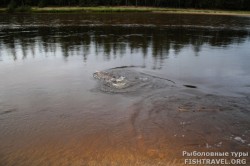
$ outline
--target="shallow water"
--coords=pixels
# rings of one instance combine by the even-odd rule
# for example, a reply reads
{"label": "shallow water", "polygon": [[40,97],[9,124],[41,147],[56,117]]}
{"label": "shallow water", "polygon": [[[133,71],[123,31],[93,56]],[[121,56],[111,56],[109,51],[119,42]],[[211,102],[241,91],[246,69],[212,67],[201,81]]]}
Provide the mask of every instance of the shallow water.
{"label": "shallow water", "polygon": [[[0,15],[0,159],[0,165],[61,165],[163,165],[177,163],[183,164],[183,158],[181,154],[183,150],[228,151],[249,151],[250,85],[250,37],[250,17],[165,14],[139,13],[118,14],[64,14]],[[104,70],[134,78],[142,76],[147,82],[124,91],[101,91],[98,81],[93,78],[93,73],[97,70]],[[234,139],[237,135],[246,142],[240,142]],[[171,80],[171,86],[167,80]]]}

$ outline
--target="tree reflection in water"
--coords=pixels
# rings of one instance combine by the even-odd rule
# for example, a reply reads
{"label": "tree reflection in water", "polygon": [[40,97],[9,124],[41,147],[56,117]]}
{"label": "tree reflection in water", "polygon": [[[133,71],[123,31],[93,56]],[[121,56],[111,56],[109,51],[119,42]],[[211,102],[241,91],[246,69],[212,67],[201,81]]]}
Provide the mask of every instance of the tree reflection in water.
{"label": "tree reflection in water", "polygon": [[[245,30],[215,29],[176,27],[131,27],[117,26],[113,27],[109,26],[98,26],[94,27],[86,26],[73,26],[71,27],[55,27],[51,28],[47,27],[17,29],[6,29],[2,30],[2,34],[0,40],[1,50],[8,50],[8,55],[11,55],[13,60],[17,60],[17,52],[19,53],[20,59],[26,59],[29,52],[32,56],[38,56],[40,55],[35,53],[35,48],[39,47],[40,52],[57,54],[56,53],[59,49],[65,58],[71,55],[79,55],[84,56],[84,60],[87,61],[87,58],[90,53],[90,48],[93,47],[96,55],[102,54],[107,61],[118,56],[124,56],[128,53],[127,50],[132,54],[136,52],[140,52],[144,58],[151,55],[153,59],[159,59],[163,61],[168,58],[169,52],[172,48],[176,56],[184,48],[188,46],[192,46],[196,56],[205,44],[212,47],[227,47],[232,44],[238,44],[242,43],[249,38],[249,32]],[[6,56],[2,52],[1,56]],[[112,53],[114,56],[110,57]]]}

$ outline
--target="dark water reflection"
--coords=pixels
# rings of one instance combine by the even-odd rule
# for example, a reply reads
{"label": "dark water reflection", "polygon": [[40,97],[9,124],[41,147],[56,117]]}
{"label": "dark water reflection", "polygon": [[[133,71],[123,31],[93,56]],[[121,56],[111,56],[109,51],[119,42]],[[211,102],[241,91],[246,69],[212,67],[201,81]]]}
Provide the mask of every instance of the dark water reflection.
{"label": "dark water reflection", "polygon": [[[32,51],[33,56],[41,56],[34,53],[35,48],[38,47],[44,53],[50,52],[55,53],[59,48],[66,58],[71,55],[77,50],[79,56],[82,48],[84,51],[84,59],[87,60],[87,56],[90,54],[89,49],[93,46],[95,53],[104,53],[103,55],[108,59],[112,53],[119,56],[125,56],[127,48],[131,52],[138,50],[144,55],[148,55],[150,50],[152,51],[151,57],[165,59],[169,54],[170,48],[174,51],[176,55],[183,49],[188,46],[192,46],[196,55],[199,55],[199,52],[205,44],[206,46],[226,48],[232,45],[239,45],[245,43],[249,38],[250,33],[246,30],[219,29],[187,27],[147,27],[141,26],[137,27],[111,26],[99,26],[95,27],[83,26],[69,26],[65,27],[41,27],[37,28],[27,27],[15,29],[5,29],[1,31],[0,44],[3,51],[7,50],[11,52],[8,55],[13,57],[13,61],[17,59],[18,48],[23,51],[19,55],[21,59],[25,59],[29,51]],[[6,56],[6,53],[2,52],[1,56]]]}
{"label": "dark water reflection", "polygon": [[[79,57],[83,60],[85,64],[89,64],[88,69],[91,70],[104,69],[103,62],[108,62],[107,68],[116,67],[120,65],[134,65],[155,70],[159,70],[156,74],[161,74],[181,81],[188,84],[201,84],[212,89],[222,88],[224,92],[229,90],[233,93],[243,93],[248,85],[250,70],[246,62],[249,61],[249,47],[250,25],[248,17],[219,16],[191,15],[176,15],[154,14],[119,14],[116,15],[112,14],[97,14],[69,15],[65,14],[39,15],[1,15],[0,48],[0,60],[6,62],[12,62],[18,60],[47,58],[56,57],[63,57],[65,61],[70,57],[74,58]],[[230,62],[222,64],[225,60]],[[91,67],[93,63],[97,65]]]}
{"label": "dark water reflection", "polygon": [[[12,15],[4,14],[0,15],[0,153],[0,165],[92,165],[144,165],[165,165],[176,158],[180,158],[180,152],[185,148],[193,150],[197,148],[223,148],[215,150],[232,151],[249,150],[249,131],[250,55],[250,17],[160,14],[140,13],[117,14],[66,14]],[[176,84],[176,88],[167,88],[156,91],[154,95],[145,92],[132,96],[107,94],[94,91],[96,83],[92,76],[93,72],[123,66],[138,66],[136,70],[162,78],[173,80]],[[237,135],[246,140],[244,144],[233,140]],[[187,87],[196,87],[191,89]]]}
{"label": "dark water reflection", "polygon": [[29,53],[33,56],[42,56],[35,53],[35,48],[39,47],[39,50],[44,53],[50,52],[54,53],[60,49],[63,56],[67,57],[73,54],[80,55],[84,52],[84,58],[87,62],[87,57],[90,53],[90,47],[94,48],[96,53],[104,53],[105,58],[109,59],[112,53],[118,56],[125,56],[127,48],[130,52],[139,51],[145,56],[148,55],[155,58],[166,59],[172,49],[176,55],[186,47],[192,46],[195,55],[199,55],[200,50],[204,47],[224,48],[245,43],[249,40],[249,35],[250,25],[248,17],[240,17],[196,15],[175,15],[139,13],[129,13],[125,14],[118,13],[116,14],[52,14],[30,15],[8,15],[2,14],[0,18],[1,29],[0,34],[1,59],[8,55],[13,57],[13,60],[16,60],[18,55],[22,59],[26,58]]}

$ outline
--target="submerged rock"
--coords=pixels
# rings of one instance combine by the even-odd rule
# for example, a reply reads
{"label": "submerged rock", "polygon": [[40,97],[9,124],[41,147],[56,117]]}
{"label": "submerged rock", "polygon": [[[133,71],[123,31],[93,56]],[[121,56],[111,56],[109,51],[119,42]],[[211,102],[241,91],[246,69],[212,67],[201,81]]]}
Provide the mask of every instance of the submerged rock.
{"label": "submerged rock", "polygon": [[239,138],[238,136],[233,139],[239,142],[244,143],[245,143],[245,139],[244,141],[240,136]]}

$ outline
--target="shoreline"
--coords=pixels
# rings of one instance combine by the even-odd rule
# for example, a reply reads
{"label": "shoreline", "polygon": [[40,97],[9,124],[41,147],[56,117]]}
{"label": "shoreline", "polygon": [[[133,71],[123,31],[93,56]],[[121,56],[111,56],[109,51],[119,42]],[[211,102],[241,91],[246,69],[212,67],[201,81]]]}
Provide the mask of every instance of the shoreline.
{"label": "shoreline", "polygon": [[[225,15],[246,16],[250,16],[250,11],[231,11],[225,10],[197,9],[171,8],[167,8],[147,7],[124,7],[126,6],[116,7],[101,6],[97,7],[43,7],[45,8],[32,7],[30,11],[23,12],[26,13],[83,13],[87,12],[100,13],[109,13],[130,12],[146,12],[157,13],[176,14],[196,14],[217,15]],[[0,8],[0,13],[7,13],[7,8]],[[17,11],[13,13],[20,13]]]}

